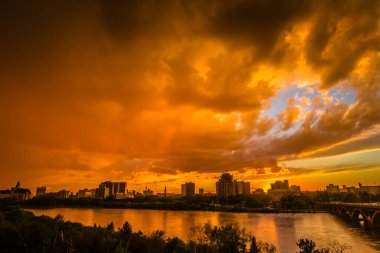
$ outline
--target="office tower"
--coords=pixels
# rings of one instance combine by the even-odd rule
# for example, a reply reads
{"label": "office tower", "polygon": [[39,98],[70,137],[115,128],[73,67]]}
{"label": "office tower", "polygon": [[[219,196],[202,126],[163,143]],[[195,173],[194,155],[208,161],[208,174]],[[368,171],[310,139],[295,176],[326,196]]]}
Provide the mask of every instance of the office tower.
{"label": "office tower", "polygon": [[186,197],[193,196],[195,195],[195,183],[191,182],[186,182],[186,183],[181,185],[181,194],[184,196],[188,196]]}

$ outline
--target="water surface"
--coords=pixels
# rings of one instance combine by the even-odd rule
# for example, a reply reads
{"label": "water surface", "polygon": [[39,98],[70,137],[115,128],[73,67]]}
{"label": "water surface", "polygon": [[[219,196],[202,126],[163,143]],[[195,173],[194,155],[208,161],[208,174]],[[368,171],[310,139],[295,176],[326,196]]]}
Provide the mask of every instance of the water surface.
{"label": "water surface", "polygon": [[54,217],[58,214],[62,214],[66,220],[77,222],[90,226],[97,225],[105,226],[113,221],[117,229],[127,220],[132,226],[134,231],[140,230],[144,233],[149,233],[157,229],[164,230],[167,236],[172,237],[177,236],[187,241],[192,227],[208,223],[215,225],[230,224],[237,224],[253,234],[260,240],[272,243],[277,247],[278,252],[291,253],[297,252],[298,248],[295,242],[300,238],[306,238],[311,239],[316,242],[319,247],[326,247],[335,241],[351,245],[351,250],[344,251],[353,253],[364,252],[369,253],[376,252],[380,252],[380,236],[375,231],[367,232],[361,228],[353,227],[333,216],[327,213],[305,214],[274,214],[240,213],[196,211],[141,210],[133,209],[111,209],[89,208],[56,208],[54,209],[37,209],[29,210],[38,215],[46,215]]}

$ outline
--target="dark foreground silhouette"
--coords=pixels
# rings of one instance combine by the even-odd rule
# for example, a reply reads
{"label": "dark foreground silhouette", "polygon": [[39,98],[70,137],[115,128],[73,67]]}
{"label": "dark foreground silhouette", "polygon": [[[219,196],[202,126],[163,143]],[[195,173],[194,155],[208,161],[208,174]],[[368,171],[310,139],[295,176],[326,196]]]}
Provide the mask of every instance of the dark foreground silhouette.
{"label": "dark foreground silhouette", "polygon": [[[32,213],[16,207],[2,206],[0,210],[0,252],[106,252],[153,253],[189,252],[204,253],[226,253],[249,252],[253,253],[266,252],[276,252],[274,245],[263,242],[257,242],[254,236],[237,226],[227,225],[218,227],[207,224],[193,228],[191,232],[191,241],[185,242],[177,237],[167,238],[164,232],[157,230],[148,235],[144,235],[141,231],[133,232],[130,224],[127,222],[120,228],[115,229],[112,223],[105,227],[96,226],[90,227],[64,220],[62,215],[58,215],[54,218],[43,216],[36,216]],[[337,244],[331,249],[317,249],[313,241],[301,238],[297,243],[301,253],[316,253],[343,252],[346,247]]]}

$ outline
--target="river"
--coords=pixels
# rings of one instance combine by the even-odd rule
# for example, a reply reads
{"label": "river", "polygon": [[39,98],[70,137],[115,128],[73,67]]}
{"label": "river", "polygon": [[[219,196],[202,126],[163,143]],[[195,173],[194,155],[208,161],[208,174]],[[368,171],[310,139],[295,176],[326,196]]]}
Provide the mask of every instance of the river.
{"label": "river", "polygon": [[305,238],[312,239],[320,247],[327,247],[335,241],[337,241],[342,244],[349,244],[352,248],[344,252],[358,253],[363,252],[367,253],[380,252],[380,236],[374,231],[367,231],[362,228],[354,227],[327,213],[305,214],[274,214],[240,213],[196,211],[141,210],[133,209],[110,209],[88,208],[57,208],[53,209],[36,209],[30,210],[36,215],[47,215],[54,218],[57,214],[62,214],[66,220],[77,222],[90,226],[97,225],[105,226],[111,222],[114,222],[115,228],[121,227],[126,220],[131,224],[134,231],[140,230],[144,233],[148,233],[158,229],[165,231],[167,236],[172,237],[176,236],[186,241],[189,239],[189,234],[192,227],[201,225],[205,223],[210,223],[214,225],[231,224],[237,224],[244,228],[256,236],[257,240],[273,243],[280,253],[293,253],[299,251],[296,242],[299,238]]}

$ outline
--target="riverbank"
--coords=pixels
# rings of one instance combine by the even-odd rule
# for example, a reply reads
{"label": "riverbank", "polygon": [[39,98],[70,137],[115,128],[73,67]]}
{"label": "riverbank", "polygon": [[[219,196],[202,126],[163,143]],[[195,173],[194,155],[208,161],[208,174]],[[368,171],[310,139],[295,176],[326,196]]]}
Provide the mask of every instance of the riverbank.
{"label": "riverbank", "polygon": [[[263,227],[253,234],[244,226],[227,222],[226,224],[216,225],[206,222],[191,225],[186,223],[176,223],[180,229],[189,231],[191,235],[189,239],[181,238],[179,234],[167,235],[166,230],[151,221],[146,214],[142,214],[145,224],[152,228],[147,232],[142,232],[131,223],[124,220],[121,224],[111,222],[101,225],[97,224],[86,225],[82,223],[67,221],[64,215],[58,214],[53,216],[39,215],[10,206],[0,206],[0,252],[7,252],[112,252],[149,253],[202,252],[206,253],[213,252],[225,253],[229,252],[242,253],[250,249],[250,252],[264,252],[271,253],[276,252],[276,246],[270,242],[260,241],[263,236],[253,237],[257,233],[264,233],[267,239],[268,234]],[[316,249],[314,241],[306,240],[301,237],[288,239],[286,245],[277,243],[279,252],[292,253],[304,246],[311,245]],[[121,217],[120,212],[116,217],[105,213],[106,218]],[[82,214],[82,219],[88,217]],[[127,217],[133,218],[134,214]],[[150,214],[157,218],[156,214]],[[171,219],[176,218],[169,215]]]}
{"label": "riverbank", "polygon": [[297,247],[294,243],[301,238],[308,238],[313,240],[319,245],[323,247],[328,247],[330,243],[336,241],[349,243],[352,247],[352,251],[346,252],[362,252],[363,248],[368,253],[373,253],[378,252],[372,248],[380,250],[380,239],[377,235],[376,231],[368,231],[364,228],[356,227],[349,223],[346,223],[334,216],[326,213],[307,214],[297,213],[293,214],[287,213],[241,213],[225,212],[193,211],[147,210],[135,209],[120,209],[86,208],[77,208],[29,209],[37,216],[43,215],[53,218],[60,214],[67,220],[74,222],[79,222],[84,225],[93,227],[95,225],[105,227],[112,222],[116,229],[122,227],[127,220],[135,231],[141,230],[146,236],[158,229],[164,231],[167,237],[178,237],[185,242],[190,239],[189,234],[193,228],[209,222],[212,226],[220,226],[229,224],[237,225],[256,236],[257,240],[265,241],[274,244],[280,253],[291,253],[298,252]]}
{"label": "riverbank", "polygon": [[22,205],[21,207],[28,209],[34,209],[41,210],[45,209],[66,208],[85,208],[108,209],[120,209],[143,210],[151,210],[174,211],[196,211],[219,212],[244,213],[264,213],[262,214],[269,213],[288,213],[286,214],[293,213],[305,213],[303,214],[312,213],[329,213],[324,210],[282,210],[270,208],[237,208],[228,206],[224,206],[215,208],[190,208],[176,209],[172,209],[165,207],[159,208],[150,206],[146,207],[136,206],[135,205],[131,206],[121,206],[123,207],[110,205],[102,206],[92,206],[72,205],[68,206],[64,205],[48,206],[28,206]]}
{"label": "riverbank", "polygon": [[187,211],[211,211],[224,212],[247,213],[322,213],[327,212],[321,208],[309,209],[279,209],[268,207],[248,207],[241,205],[223,205],[203,203],[199,204],[189,203],[182,201],[158,202],[151,201],[149,202],[131,202],[112,200],[104,201],[106,200],[86,199],[40,199],[37,198],[26,201],[12,203],[18,205],[24,208],[36,209],[59,208],[94,208],[117,209],[133,209],[156,210]]}

